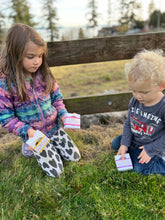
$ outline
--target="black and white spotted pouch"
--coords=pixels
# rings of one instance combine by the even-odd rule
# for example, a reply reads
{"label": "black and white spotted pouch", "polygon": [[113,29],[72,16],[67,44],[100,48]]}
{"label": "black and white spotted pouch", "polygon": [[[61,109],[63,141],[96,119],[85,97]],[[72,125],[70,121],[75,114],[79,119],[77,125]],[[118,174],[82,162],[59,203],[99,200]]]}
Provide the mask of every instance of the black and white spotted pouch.
{"label": "black and white spotted pouch", "polygon": [[40,165],[43,170],[48,176],[55,177],[59,176],[62,173],[63,169],[63,163],[57,151],[50,142],[50,139],[46,137],[43,133],[38,130],[34,133],[34,137],[33,138],[29,138],[27,142],[26,143],[34,149],[33,153],[37,160],[39,165]]}

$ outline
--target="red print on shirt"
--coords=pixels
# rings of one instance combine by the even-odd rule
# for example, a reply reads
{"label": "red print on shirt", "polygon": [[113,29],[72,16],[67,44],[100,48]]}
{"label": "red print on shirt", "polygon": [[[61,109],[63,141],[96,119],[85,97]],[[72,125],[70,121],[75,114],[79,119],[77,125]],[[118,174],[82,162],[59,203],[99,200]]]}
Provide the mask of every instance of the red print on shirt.
{"label": "red print on shirt", "polygon": [[130,119],[131,127],[132,131],[141,135],[145,135],[144,134],[148,136],[151,136],[154,130],[154,127],[150,125],[148,125],[143,123],[132,115],[130,115]]}

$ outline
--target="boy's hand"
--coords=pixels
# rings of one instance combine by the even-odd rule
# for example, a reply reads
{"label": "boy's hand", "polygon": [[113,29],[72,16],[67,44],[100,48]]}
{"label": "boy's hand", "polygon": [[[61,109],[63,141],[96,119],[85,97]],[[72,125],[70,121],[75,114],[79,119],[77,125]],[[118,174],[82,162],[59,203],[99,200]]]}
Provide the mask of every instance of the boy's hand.
{"label": "boy's hand", "polygon": [[124,160],[125,157],[124,156],[125,152],[126,154],[128,150],[128,147],[124,145],[121,145],[117,153],[117,155],[121,155],[121,159]]}
{"label": "boy's hand", "polygon": [[139,161],[139,163],[143,164],[146,163],[147,164],[151,159],[151,158],[146,152],[144,149],[144,146],[142,146],[138,148],[143,150],[142,151],[138,157]]}

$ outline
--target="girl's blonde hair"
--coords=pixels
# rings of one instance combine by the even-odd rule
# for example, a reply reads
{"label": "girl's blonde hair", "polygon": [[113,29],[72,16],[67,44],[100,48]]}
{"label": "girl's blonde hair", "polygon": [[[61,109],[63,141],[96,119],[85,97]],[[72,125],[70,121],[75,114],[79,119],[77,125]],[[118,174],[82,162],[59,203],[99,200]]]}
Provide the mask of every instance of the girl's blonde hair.
{"label": "girl's blonde hair", "polygon": [[164,81],[165,83],[165,60],[163,56],[163,51],[159,49],[160,50],[144,50],[136,54],[130,63],[126,63],[125,67],[125,71],[128,81],[137,81],[137,82],[141,81],[150,80],[151,84],[154,85],[161,85]]}
{"label": "girl's blonde hair", "polygon": [[13,92],[12,85],[16,87],[19,97],[20,100],[23,101],[27,100],[29,97],[27,93],[26,87],[25,84],[25,78],[26,78],[22,63],[24,55],[25,55],[27,45],[30,41],[41,47],[43,47],[44,53],[43,51],[42,64],[39,69],[40,77],[42,82],[45,82],[45,93],[49,93],[52,90],[53,86],[53,77],[50,71],[46,62],[47,52],[47,46],[46,44],[39,34],[32,27],[22,24],[18,23],[14,25],[8,30],[8,31],[4,47],[1,53],[0,60],[0,70],[5,76],[6,83],[9,87],[10,91]]}

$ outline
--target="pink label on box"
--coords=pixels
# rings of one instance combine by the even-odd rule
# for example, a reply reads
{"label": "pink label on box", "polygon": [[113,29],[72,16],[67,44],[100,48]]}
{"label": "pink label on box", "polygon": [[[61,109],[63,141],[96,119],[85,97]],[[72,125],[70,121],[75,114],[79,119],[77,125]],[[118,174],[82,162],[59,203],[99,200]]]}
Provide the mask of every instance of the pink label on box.
{"label": "pink label on box", "polygon": [[74,114],[70,113],[67,113],[64,118],[64,129],[68,129],[66,128],[71,129],[80,129],[80,115],[75,113]]}
{"label": "pink label on box", "polygon": [[116,155],[115,158],[116,168],[117,166],[118,171],[124,171],[133,169],[132,162],[129,154],[127,154],[129,153],[125,154],[125,159],[123,160],[121,159],[121,155]]}

